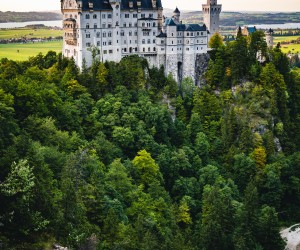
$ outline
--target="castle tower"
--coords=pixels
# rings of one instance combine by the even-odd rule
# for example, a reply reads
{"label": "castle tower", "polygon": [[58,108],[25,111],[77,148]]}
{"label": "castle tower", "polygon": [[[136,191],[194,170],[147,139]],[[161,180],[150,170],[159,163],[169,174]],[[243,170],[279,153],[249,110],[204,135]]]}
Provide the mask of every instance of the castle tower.
{"label": "castle tower", "polygon": [[273,35],[274,31],[271,29],[270,29],[264,34],[266,34],[266,38],[267,46],[271,48],[273,48],[274,44],[274,40]]}
{"label": "castle tower", "polygon": [[219,32],[219,17],[221,12],[222,6],[221,4],[217,4],[217,0],[207,0],[207,4],[203,4],[202,6],[202,10],[204,19],[204,23],[209,31],[212,36],[215,33]]}
{"label": "castle tower", "polygon": [[173,17],[176,24],[179,24],[180,22],[180,12],[178,8],[176,6],[176,8],[173,13]]}

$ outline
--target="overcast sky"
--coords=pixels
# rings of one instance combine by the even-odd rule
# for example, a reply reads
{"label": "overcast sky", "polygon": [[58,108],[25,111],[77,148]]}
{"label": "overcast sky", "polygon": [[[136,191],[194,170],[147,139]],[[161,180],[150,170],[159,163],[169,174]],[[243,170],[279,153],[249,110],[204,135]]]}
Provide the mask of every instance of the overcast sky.
{"label": "overcast sky", "polygon": [[[236,11],[240,10],[253,11],[300,11],[300,0],[236,0],[218,0],[219,3],[223,4],[223,10],[232,10]],[[55,10],[60,10],[60,0],[0,0],[0,11],[28,11],[32,10],[36,11]],[[201,5],[207,1],[205,0],[162,0],[164,8],[174,8],[174,10],[177,5],[179,9],[184,10],[201,10]]]}

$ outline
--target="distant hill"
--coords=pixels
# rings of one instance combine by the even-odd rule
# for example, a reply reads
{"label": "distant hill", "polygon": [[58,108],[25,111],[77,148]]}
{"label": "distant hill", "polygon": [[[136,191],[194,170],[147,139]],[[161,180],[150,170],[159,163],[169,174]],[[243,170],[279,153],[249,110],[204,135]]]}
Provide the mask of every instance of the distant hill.
{"label": "distant hill", "polygon": [[[254,24],[273,24],[294,23],[300,23],[300,12],[276,12],[278,13],[273,12],[269,13],[265,12],[248,12],[242,11],[244,12],[222,12],[220,16],[221,26],[234,26]],[[186,23],[202,23],[203,19],[202,11],[182,10],[181,13],[181,19]],[[164,16],[169,17],[173,15],[173,10],[169,9],[164,9]]]}
{"label": "distant hill", "polygon": [[62,15],[57,11],[49,12],[10,12],[12,11],[5,12],[1,12],[0,10],[0,23],[13,22],[18,22],[37,21],[45,21],[60,20],[62,19]]}

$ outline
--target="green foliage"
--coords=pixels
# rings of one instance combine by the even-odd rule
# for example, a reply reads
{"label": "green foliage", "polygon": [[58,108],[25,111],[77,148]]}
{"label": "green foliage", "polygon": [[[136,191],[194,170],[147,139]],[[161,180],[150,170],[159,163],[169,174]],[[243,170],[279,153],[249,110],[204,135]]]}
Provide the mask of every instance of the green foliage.
{"label": "green foliage", "polygon": [[280,49],[266,51],[266,63],[260,64],[253,55],[265,48],[262,33],[256,33],[249,39],[239,35],[237,40],[224,45],[217,36],[212,39],[212,56],[206,76],[207,85],[202,88],[197,88],[189,78],[184,79],[179,87],[171,75],[164,77],[164,69],[149,68],[147,61],[136,56],[125,57],[120,63],[99,61],[98,51],[93,51],[93,65],[89,68],[85,67],[80,71],[73,61],[51,52],[45,56],[39,55],[25,62],[16,62],[5,59],[0,60],[0,242],[6,249],[42,249],[54,242],[76,249],[244,249],[283,249],[279,233],[279,225],[297,222],[300,218],[299,130],[300,126],[299,77],[296,73],[290,73]]}

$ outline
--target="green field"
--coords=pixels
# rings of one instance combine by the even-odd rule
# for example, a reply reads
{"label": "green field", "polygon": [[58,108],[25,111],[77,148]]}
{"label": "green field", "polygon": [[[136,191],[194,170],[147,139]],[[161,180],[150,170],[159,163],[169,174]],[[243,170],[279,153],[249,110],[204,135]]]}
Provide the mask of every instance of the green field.
{"label": "green field", "polygon": [[40,38],[55,37],[64,35],[62,30],[39,29],[35,29],[37,30],[31,29],[12,29],[4,30],[6,29],[1,29],[0,32],[0,40],[3,39],[20,38],[24,37],[29,38]]}
{"label": "green field", "polygon": [[53,50],[51,51],[61,52],[62,48],[62,41],[53,41],[49,42],[20,44],[0,44],[0,59],[3,58],[7,58],[13,60],[22,61],[26,60],[30,57],[35,56],[39,53],[42,52],[40,53],[46,54],[48,51]]}
{"label": "green field", "polygon": [[[282,51],[285,53],[300,53],[300,44],[282,44],[281,47]],[[285,42],[293,40],[295,40],[299,37],[297,36],[284,36],[280,37],[274,37],[274,42],[275,46],[278,42]]]}

